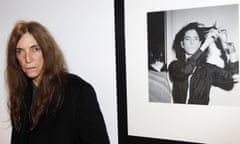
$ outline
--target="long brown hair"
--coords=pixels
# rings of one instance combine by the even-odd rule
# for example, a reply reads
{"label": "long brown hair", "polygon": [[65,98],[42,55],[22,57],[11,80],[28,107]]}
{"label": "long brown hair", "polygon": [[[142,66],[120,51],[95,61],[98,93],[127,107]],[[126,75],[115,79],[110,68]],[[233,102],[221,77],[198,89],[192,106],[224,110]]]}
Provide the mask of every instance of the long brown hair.
{"label": "long brown hair", "polygon": [[12,31],[8,42],[7,49],[7,64],[6,69],[7,81],[9,93],[9,101],[8,105],[10,112],[11,121],[14,128],[19,131],[21,127],[22,116],[26,108],[26,105],[24,101],[25,98],[28,94],[30,90],[31,80],[25,75],[20,66],[17,60],[16,55],[16,46],[18,42],[22,35],[26,33],[30,33],[35,38],[39,45],[42,51],[44,60],[44,65],[42,74],[40,82],[38,86],[34,101],[32,102],[31,109],[31,114],[30,118],[31,122],[30,131],[37,125],[40,118],[44,113],[57,111],[61,106],[63,102],[63,90],[64,74],[67,70],[63,56],[57,44],[46,28],[38,22],[30,21],[31,22],[19,21],[15,26]]}

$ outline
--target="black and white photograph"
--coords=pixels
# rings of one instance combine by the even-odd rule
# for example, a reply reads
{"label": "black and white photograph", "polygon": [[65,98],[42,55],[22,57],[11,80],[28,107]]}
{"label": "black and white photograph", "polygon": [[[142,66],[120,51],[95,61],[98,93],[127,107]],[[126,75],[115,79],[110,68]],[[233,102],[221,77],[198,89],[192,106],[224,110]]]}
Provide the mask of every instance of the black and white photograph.
{"label": "black and white photograph", "polygon": [[118,22],[125,25],[121,29],[118,48],[117,58],[120,62],[116,64],[121,71],[118,72],[119,77],[118,82],[121,84],[119,88],[119,113],[122,117],[120,123],[124,126],[122,134],[127,135],[127,139],[131,143],[137,142],[144,143],[164,143],[164,141],[175,143],[183,142],[198,143],[234,143],[240,140],[239,134],[240,130],[239,122],[240,102],[239,89],[240,91],[239,63],[239,2],[222,0],[196,1],[187,0],[183,2],[175,0],[162,1],[148,0],[139,1],[135,0],[128,1],[124,0],[124,15],[118,14],[121,18]]}
{"label": "black and white photograph", "polygon": [[239,92],[238,75],[239,66],[238,63],[239,59],[238,52],[239,46],[238,35],[238,5],[224,5],[222,6],[217,6],[198,8],[165,11],[149,12],[147,14],[148,61],[149,81],[149,102],[155,102],[185,104],[214,105],[235,105],[235,99],[230,95],[235,95]]}

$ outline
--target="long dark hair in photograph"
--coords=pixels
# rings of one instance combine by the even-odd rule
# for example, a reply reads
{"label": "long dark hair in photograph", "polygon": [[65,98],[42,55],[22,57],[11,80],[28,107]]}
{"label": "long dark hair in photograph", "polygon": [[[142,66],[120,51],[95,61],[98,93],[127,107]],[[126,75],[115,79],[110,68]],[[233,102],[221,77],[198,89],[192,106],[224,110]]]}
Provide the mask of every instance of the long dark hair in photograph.
{"label": "long dark hair in photograph", "polygon": [[[208,34],[209,30],[214,29],[216,29],[216,24],[214,24],[211,26],[207,27],[202,24],[203,23],[196,22],[192,22],[183,27],[176,35],[173,44],[173,49],[176,53],[176,58],[181,61],[185,61],[186,60],[185,53],[184,49],[181,46],[181,41],[183,41],[184,36],[187,31],[192,30],[196,30],[196,31],[198,34],[202,45],[205,40],[206,35]],[[225,62],[226,60],[226,55],[223,49],[223,47],[221,43],[220,38],[216,38],[215,43],[219,49],[220,49],[222,54],[221,57]],[[204,55],[201,58],[199,63],[205,62],[206,61],[207,53],[208,55],[208,50],[206,50]]]}
{"label": "long dark hair in photograph", "polygon": [[9,100],[8,105],[10,112],[10,117],[14,128],[19,131],[21,127],[22,116],[26,108],[25,99],[31,89],[32,81],[25,75],[20,66],[17,60],[16,55],[16,46],[19,40],[25,33],[29,33],[35,38],[41,49],[43,54],[44,61],[44,65],[42,74],[41,79],[36,92],[35,98],[31,106],[31,110],[30,123],[31,123],[30,130],[35,128],[40,118],[44,113],[57,111],[61,106],[63,102],[63,96],[64,74],[67,70],[63,56],[57,44],[46,28],[38,22],[30,21],[31,22],[19,21],[15,26],[12,31],[8,42],[7,49],[7,57],[6,74],[9,93]]}

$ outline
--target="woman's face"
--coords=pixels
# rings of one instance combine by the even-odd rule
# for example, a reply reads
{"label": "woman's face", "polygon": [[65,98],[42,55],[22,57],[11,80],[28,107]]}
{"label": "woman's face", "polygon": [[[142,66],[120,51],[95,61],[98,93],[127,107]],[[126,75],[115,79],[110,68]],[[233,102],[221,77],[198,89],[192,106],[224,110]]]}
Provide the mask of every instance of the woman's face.
{"label": "woman's face", "polygon": [[35,85],[37,86],[39,82],[41,75],[44,63],[44,61],[42,51],[40,47],[34,37],[29,33],[25,33],[19,40],[16,46],[16,57],[23,71],[26,75],[27,77],[31,78]]}
{"label": "woman's face", "polygon": [[181,40],[181,43],[182,49],[183,47],[187,55],[193,55],[199,48],[201,44],[201,42],[198,34],[196,30],[192,29],[193,30],[188,30],[185,34],[183,40],[182,42]]}

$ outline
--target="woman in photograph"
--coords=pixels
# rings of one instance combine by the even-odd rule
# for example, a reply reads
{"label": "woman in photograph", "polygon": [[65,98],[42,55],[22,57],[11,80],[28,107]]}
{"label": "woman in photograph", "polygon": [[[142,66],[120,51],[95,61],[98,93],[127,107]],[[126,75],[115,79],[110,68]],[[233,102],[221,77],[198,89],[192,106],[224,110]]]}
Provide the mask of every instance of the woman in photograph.
{"label": "woman in photograph", "polygon": [[234,74],[238,73],[238,58],[234,47],[232,43],[228,43],[227,40],[226,30],[221,29],[217,29],[216,26],[205,27],[202,23],[194,22],[185,26],[176,34],[173,45],[173,49],[176,53],[177,60],[172,61],[169,66],[169,72],[170,78],[172,82],[172,94],[174,103],[193,104],[198,104],[207,105],[209,102],[209,96],[210,90],[212,85],[219,87],[226,90],[231,90],[233,87],[235,82],[233,78]]}

